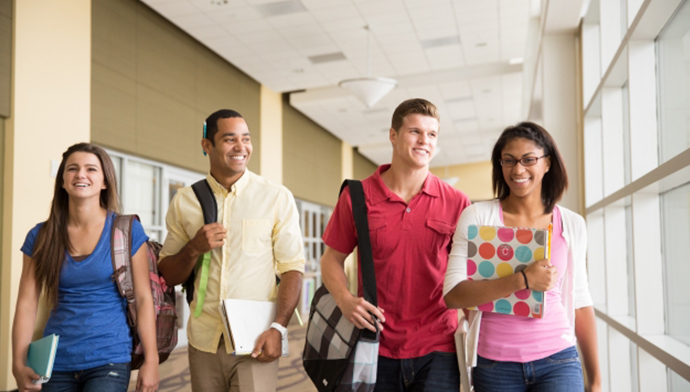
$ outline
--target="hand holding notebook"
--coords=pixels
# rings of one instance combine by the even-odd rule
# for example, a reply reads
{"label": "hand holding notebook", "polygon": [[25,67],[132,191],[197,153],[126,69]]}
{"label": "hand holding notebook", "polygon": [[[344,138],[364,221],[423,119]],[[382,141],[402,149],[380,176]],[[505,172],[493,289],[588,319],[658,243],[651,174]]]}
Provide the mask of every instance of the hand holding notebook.
{"label": "hand holding notebook", "polygon": [[27,359],[27,364],[40,378],[32,382],[35,384],[42,384],[48,382],[52,374],[53,365],[59,339],[58,335],[52,334],[30,344]]}
{"label": "hand holding notebook", "polygon": [[[542,229],[471,225],[468,229],[468,249],[467,270],[468,280],[487,280],[496,279],[512,275],[516,273],[523,273],[528,266],[537,261],[550,258],[551,238],[551,225],[548,229]],[[474,310],[535,318],[542,318],[544,314],[545,298],[543,291],[530,290],[526,288],[502,298],[477,306]]]}
{"label": "hand holding notebook", "polygon": [[[277,304],[273,301],[258,301],[235,299],[226,299],[221,301],[220,306],[220,311],[224,321],[224,325],[227,336],[229,336],[234,349],[234,355],[251,355],[259,336],[265,331],[271,328],[271,324],[275,318]],[[281,340],[282,357],[288,357],[288,346],[287,333]]]}

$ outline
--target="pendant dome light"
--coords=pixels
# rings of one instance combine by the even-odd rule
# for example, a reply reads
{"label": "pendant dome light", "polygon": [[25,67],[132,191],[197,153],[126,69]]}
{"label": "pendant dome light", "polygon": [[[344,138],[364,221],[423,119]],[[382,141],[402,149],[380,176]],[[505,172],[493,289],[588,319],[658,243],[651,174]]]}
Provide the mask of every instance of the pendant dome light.
{"label": "pendant dome light", "polygon": [[370,109],[373,106],[382,98],[397,86],[397,81],[391,78],[379,77],[370,77],[371,48],[371,31],[368,25],[363,28],[367,31],[367,73],[365,78],[359,78],[347,79],[340,82],[339,86],[351,92]]}

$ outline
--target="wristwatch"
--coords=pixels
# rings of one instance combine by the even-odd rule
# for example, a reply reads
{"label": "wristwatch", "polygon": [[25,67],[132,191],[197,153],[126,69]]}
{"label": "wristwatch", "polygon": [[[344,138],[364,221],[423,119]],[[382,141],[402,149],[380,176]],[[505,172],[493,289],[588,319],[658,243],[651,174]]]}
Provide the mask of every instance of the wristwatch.
{"label": "wristwatch", "polygon": [[273,322],[270,326],[270,328],[276,329],[281,335],[281,339],[285,339],[287,336],[287,332],[288,332],[287,328],[276,322]]}

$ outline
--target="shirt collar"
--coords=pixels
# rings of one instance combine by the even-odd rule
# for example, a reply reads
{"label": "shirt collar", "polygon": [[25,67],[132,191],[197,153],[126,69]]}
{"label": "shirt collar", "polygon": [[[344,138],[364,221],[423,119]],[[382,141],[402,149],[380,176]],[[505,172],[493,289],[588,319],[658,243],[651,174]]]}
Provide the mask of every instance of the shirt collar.
{"label": "shirt collar", "polygon": [[[382,201],[389,199],[394,195],[392,191],[390,191],[381,178],[381,174],[390,168],[391,164],[385,164],[378,167],[378,168],[373,175],[373,179],[372,186],[368,189],[371,193],[369,196],[371,204],[376,204]],[[439,178],[429,172],[422,188],[421,192],[433,197],[438,197],[440,192],[439,187]]]}
{"label": "shirt collar", "polygon": [[247,169],[246,169],[243,175],[231,186],[231,190],[229,191],[214,178],[210,172],[207,175],[206,179],[210,186],[213,192],[221,195],[225,198],[229,193],[233,193],[238,197],[246,187],[250,181],[250,177],[254,174]]}

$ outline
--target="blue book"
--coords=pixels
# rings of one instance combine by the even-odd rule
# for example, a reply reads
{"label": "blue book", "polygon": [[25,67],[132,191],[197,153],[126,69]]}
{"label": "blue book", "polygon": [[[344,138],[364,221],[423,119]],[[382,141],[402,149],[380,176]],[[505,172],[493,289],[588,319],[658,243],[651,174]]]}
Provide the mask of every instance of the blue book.
{"label": "blue book", "polygon": [[51,376],[56,352],[59,339],[59,335],[52,334],[30,344],[27,359],[27,365],[33,369],[35,373],[39,375],[40,379],[34,381],[34,384],[40,384],[48,382]]}

